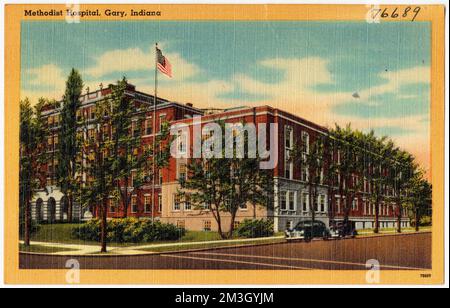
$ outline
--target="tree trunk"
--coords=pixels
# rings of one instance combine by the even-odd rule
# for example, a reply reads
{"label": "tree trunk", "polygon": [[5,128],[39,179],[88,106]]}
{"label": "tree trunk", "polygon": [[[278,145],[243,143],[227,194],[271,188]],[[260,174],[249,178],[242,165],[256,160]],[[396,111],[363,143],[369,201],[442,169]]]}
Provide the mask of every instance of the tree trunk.
{"label": "tree trunk", "polygon": [[66,199],[68,203],[68,210],[67,219],[70,224],[73,220],[73,196],[71,194],[67,194],[67,199]]}
{"label": "tree trunk", "polygon": [[[218,209],[215,209],[218,211],[214,212],[216,213],[212,212],[215,219],[218,225],[218,234],[220,235],[221,239],[226,239],[226,235],[223,231],[222,229],[220,213]],[[213,211],[212,208],[211,211]]]}
{"label": "tree trunk", "polygon": [[[122,194],[121,192],[123,207],[122,219],[123,218],[127,218],[128,216],[128,210],[130,201],[128,200],[130,199],[128,195],[128,180],[129,180],[127,176],[125,179],[124,177],[124,182],[127,183],[125,186],[125,190]],[[120,190],[120,185],[119,187],[119,192]],[[153,199],[153,196],[152,197]]]}
{"label": "tree trunk", "polygon": [[223,239],[227,239],[227,235],[222,231],[222,228],[221,223],[218,222],[218,232],[222,240]]}
{"label": "tree trunk", "polygon": [[[402,228],[401,224],[402,220],[402,209],[400,205],[398,205],[397,214],[397,233],[402,233]],[[400,204],[399,202],[398,204]]]}
{"label": "tree trunk", "polygon": [[106,253],[107,251],[107,200],[108,202],[107,198],[103,198],[101,209],[101,251],[102,253]]}
{"label": "tree trunk", "polygon": [[28,197],[25,203],[25,211],[24,224],[25,222],[24,230],[25,234],[24,235],[24,243],[26,247],[29,247],[30,245],[31,225],[31,205],[29,199]]}
{"label": "tree trunk", "polygon": [[401,225],[402,215],[400,210],[400,213],[397,218],[397,233],[402,233],[402,229]]}
{"label": "tree trunk", "polygon": [[230,226],[228,234],[228,237],[230,240],[233,236],[234,230],[234,225],[236,218],[236,213],[235,213],[231,215],[231,219]]}
{"label": "tree trunk", "polygon": [[419,215],[419,211],[417,208],[415,211],[415,231],[418,232],[419,232],[419,226],[420,220],[419,222],[420,218]]}
{"label": "tree trunk", "polygon": [[379,232],[379,203],[378,198],[375,203],[375,224],[374,233],[378,234]]}

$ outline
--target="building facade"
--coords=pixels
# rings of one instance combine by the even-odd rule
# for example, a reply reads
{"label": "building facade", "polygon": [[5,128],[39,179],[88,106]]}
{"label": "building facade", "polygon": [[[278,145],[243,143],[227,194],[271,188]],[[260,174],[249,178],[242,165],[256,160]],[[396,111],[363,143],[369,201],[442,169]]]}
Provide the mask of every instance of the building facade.
{"label": "building facade", "polygon": [[[238,211],[236,218],[236,226],[245,219],[264,218],[273,220],[275,231],[282,231],[293,226],[301,220],[311,219],[310,192],[308,184],[308,170],[298,165],[290,159],[290,154],[299,140],[305,145],[304,151],[308,153],[310,144],[319,136],[327,136],[327,129],[302,118],[269,106],[236,108],[225,110],[204,110],[196,108],[189,104],[182,104],[158,98],[155,113],[149,111],[138,131],[142,141],[142,145],[151,144],[162,123],[166,121],[173,127],[186,127],[188,132],[187,137],[179,139],[186,143],[179,146],[188,152],[192,151],[194,128],[200,125],[200,132],[206,124],[219,121],[227,123],[252,123],[259,130],[263,127],[269,132],[272,125],[276,127],[276,138],[266,138],[266,148],[272,150],[271,158],[276,160],[273,168],[274,186],[274,201],[272,206],[266,207],[248,205]],[[144,218],[152,218],[184,227],[189,230],[217,230],[217,224],[212,214],[207,210],[197,210],[188,202],[181,200],[179,196],[179,179],[186,176],[188,159],[192,153],[182,158],[170,157],[168,166],[157,172],[158,178],[157,183],[150,183],[133,192],[131,203],[126,216]],[[39,221],[64,221],[67,217],[67,206],[63,196],[55,183],[54,171],[58,165],[54,154],[57,150],[60,106],[54,106],[45,111],[52,133],[48,141],[48,148],[52,158],[48,166],[48,175],[42,190],[37,193],[32,204],[32,218]],[[337,189],[323,182],[317,186],[315,217],[329,225],[331,220],[334,222],[344,220],[343,203],[345,199],[336,193]],[[349,215],[349,219],[357,229],[374,228],[375,205],[370,202],[370,185],[364,181],[363,189],[355,195]],[[78,112],[79,119],[85,123],[83,133],[85,138],[89,138],[90,131],[95,129],[93,108],[98,100],[106,99],[111,92],[109,87],[85,94],[80,98],[81,106]],[[397,222],[394,203],[383,203],[380,207],[380,227],[394,227]],[[129,85],[126,93],[134,104],[144,104],[153,108],[154,97],[136,90],[134,86]],[[111,200],[108,215],[111,218],[124,216],[121,205]],[[81,209],[80,205],[75,205],[74,216],[79,219],[89,218],[92,213],[89,209]],[[403,227],[409,226],[409,218],[404,210],[402,222]],[[230,217],[224,214],[223,220],[224,232],[229,224]],[[129,184],[123,183],[123,189],[132,189]],[[339,153],[334,153],[333,159],[339,159]],[[156,131],[151,131],[154,126]]]}

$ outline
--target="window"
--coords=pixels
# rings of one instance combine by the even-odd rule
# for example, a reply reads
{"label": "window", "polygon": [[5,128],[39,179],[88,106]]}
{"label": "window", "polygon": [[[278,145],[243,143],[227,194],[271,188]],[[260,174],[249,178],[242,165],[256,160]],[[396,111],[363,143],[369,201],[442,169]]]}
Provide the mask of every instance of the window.
{"label": "window", "polygon": [[180,198],[181,199],[179,194],[174,194],[173,199],[173,210],[176,211],[180,211],[181,207],[181,202]]}
{"label": "window", "polygon": [[163,174],[162,170],[159,170],[158,174],[159,176],[159,185],[162,185],[163,183]]}
{"label": "window", "polygon": [[326,197],[325,195],[321,195],[320,194],[319,199],[320,212],[325,213],[326,211]]}
{"label": "window", "polygon": [[136,171],[132,171],[131,173],[131,177],[130,181],[131,179],[130,187],[134,187],[136,176],[137,175]]}
{"label": "window", "polygon": [[88,132],[88,138],[92,141],[94,141],[95,135],[95,129],[89,129]]}
{"label": "window", "polygon": [[53,151],[53,142],[52,137],[49,137],[47,141],[48,149],[49,152]]}
{"label": "window", "polygon": [[187,168],[185,163],[180,163],[178,167],[178,177],[179,181],[186,181],[187,177]]}
{"label": "window", "polygon": [[77,122],[81,122],[82,120],[82,114],[81,110],[77,110],[76,115]]}
{"label": "window", "polygon": [[110,213],[115,213],[118,206],[118,200],[113,198],[110,198],[109,201],[109,205]]}
{"label": "window", "polygon": [[138,211],[137,204],[137,200],[136,196],[132,196],[131,201],[131,212],[133,213],[137,213]]}
{"label": "window", "polygon": [[188,211],[192,210],[192,208],[191,199],[189,195],[186,195],[185,197],[184,206],[184,210]]}
{"label": "window", "polygon": [[158,208],[160,214],[162,211],[162,194],[158,194]]}
{"label": "window", "polygon": [[308,212],[309,210],[309,194],[305,193],[303,193],[302,196],[302,208],[303,212]]}
{"label": "window", "polygon": [[137,120],[133,120],[132,123],[132,133],[133,137],[138,137],[140,134],[140,129],[139,124]]}
{"label": "window", "polygon": [[211,208],[211,204],[209,202],[205,202],[203,206],[204,210],[210,210]]}
{"label": "window", "polygon": [[282,210],[286,210],[287,208],[287,192],[281,192],[280,199],[280,209]]}
{"label": "window", "polygon": [[152,125],[153,125],[152,121],[152,117],[147,117],[145,121],[145,135],[151,135],[152,133],[152,129],[153,129]]}
{"label": "window", "polygon": [[301,179],[302,181],[307,182],[309,181],[309,167],[307,165],[303,165],[305,166],[302,166],[301,171]]}
{"label": "window", "polygon": [[146,213],[148,213],[152,212],[152,200],[150,195],[145,195],[144,198],[144,209]]}
{"label": "window", "polygon": [[178,150],[179,154],[186,154],[187,150],[187,138],[186,133],[182,130],[181,129],[178,133]]}
{"label": "window", "polygon": [[293,163],[291,160],[291,153],[293,150],[293,131],[292,127],[286,125],[285,130],[285,178],[290,179],[294,178],[293,177]]}
{"label": "window", "polygon": [[205,220],[203,223],[203,227],[204,231],[211,231],[211,221],[209,220]]}
{"label": "window", "polygon": [[54,137],[54,146],[55,150],[57,150],[59,142],[58,136],[56,134]]}
{"label": "window", "polygon": [[247,207],[247,203],[246,203],[240,206],[241,211],[242,210],[247,210],[248,206]]}
{"label": "window", "polygon": [[159,124],[159,131],[161,132],[163,128],[163,125],[165,121],[166,116],[167,115],[163,114],[159,116],[160,123]]}
{"label": "window", "polygon": [[340,197],[336,197],[336,203],[337,209],[337,213],[341,213],[341,199]]}
{"label": "window", "polygon": [[303,152],[307,154],[309,154],[310,144],[309,140],[310,142],[309,134],[307,132],[303,131],[301,135],[302,147]]}
{"label": "window", "polygon": [[291,211],[295,211],[296,208],[295,203],[296,199],[295,201],[295,192],[290,192],[288,193],[289,201],[289,210]]}
{"label": "window", "polygon": [[358,201],[355,197],[355,199],[353,199],[352,204],[352,210],[356,211],[357,209],[358,211]]}
{"label": "window", "polygon": [[286,126],[285,131],[285,148],[288,149],[292,149],[293,139],[293,131],[291,126]]}

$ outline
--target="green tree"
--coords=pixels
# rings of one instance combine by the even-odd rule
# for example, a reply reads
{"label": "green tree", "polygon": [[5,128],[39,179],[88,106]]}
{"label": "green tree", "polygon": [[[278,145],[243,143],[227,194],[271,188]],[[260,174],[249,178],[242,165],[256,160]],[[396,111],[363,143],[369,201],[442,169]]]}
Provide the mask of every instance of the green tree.
{"label": "green tree", "polygon": [[408,192],[408,207],[412,212],[414,217],[415,227],[416,231],[419,231],[420,223],[421,218],[425,215],[429,214],[432,208],[432,186],[424,177],[424,172],[421,170],[417,170],[410,180]]}
{"label": "green tree", "polygon": [[[164,123],[160,132],[154,135],[155,142],[143,147],[141,136],[143,131],[142,126],[147,112],[151,111],[152,107],[142,104],[138,105],[130,97],[126,95],[127,81],[125,77],[112,86],[112,92],[108,99],[112,111],[111,116],[111,120],[114,143],[113,155],[114,161],[113,166],[113,170],[115,174],[116,189],[122,204],[123,218],[127,217],[129,206],[131,202],[132,195],[136,193],[144,184],[148,184],[151,178],[156,178],[153,173],[168,164],[169,158],[169,149],[168,145],[169,127],[168,123]],[[155,170],[153,170],[153,157],[155,157]]]}
{"label": "green tree", "polygon": [[77,163],[77,158],[79,154],[79,142],[77,138],[77,111],[80,106],[80,97],[83,86],[83,82],[81,77],[77,70],[72,69],[66,82],[66,88],[63,100],[63,105],[61,113],[61,126],[59,132],[59,150],[57,156],[58,160],[57,181],[62,193],[67,197],[68,207],[68,220],[70,223],[73,219],[73,210],[74,196],[80,188],[80,182],[77,173],[78,164]]}
{"label": "green tree", "polygon": [[336,175],[337,191],[340,197],[340,203],[343,207],[344,219],[344,225],[349,226],[349,218],[353,203],[356,196],[361,191],[362,183],[360,177],[364,170],[363,157],[364,151],[361,147],[361,143],[362,133],[358,131],[353,131],[349,123],[345,128],[336,125],[334,129],[330,130],[331,143],[329,144],[333,146],[332,150],[336,155],[336,159],[331,159],[329,165],[330,170]]}
{"label": "green tree", "polygon": [[408,192],[412,177],[413,177],[417,170],[417,166],[414,161],[414,157],[408,152],[397,149],[393,158],[393,164],[391,168],[390,173],[391,173],[389,178],[391,182],[389,186],[393,188],[393,196],[392,198],[396,205],[395,210],[395,214],[397,218],[397,232],[400,233],[402,232],[401,222],[403,217],[404,209],[407,208],[408,198]]}
{"label": "green tree", "polygon": [[[273,171],[260,169],[260,159],[247,157],[248,151],[245,151],[245,158],[241,157],[234,148],[232,158],[225,158],[225,149],[222,149],[222,158],[215,157],[211,158],[191,159],[187,166],[188,176],[179,180],[181,188],[179,194],[186,201],[188,198],[194,209],[199,210],[201,214],[205,212],[211,212],[217,223],[219,236],[224,239],[232,237],[235,226],[235,220],[238,210],[247,206],[248,202],[265,207],[269,207],[273,198]],[[224,232],[223,215],[225,214],[230,216],[230,224],[227,232]],[[222,135],[221,142],[225,145],[225,136]],[[223,128],[225,123],[217,123]],[[248,140],[246,135],[245,139],[246,145]],[[203,141],[203,144],[208,141],[208,139]]]}
{"label": "green tree", "polygon": [[107,216],[109,199],[116,188],[115,173],[113,166],[115,162],[113,155],[112,155],[115,147],[114,138],[112,138],[111,123],[111,108],[109,100],[101,100],[96,103],[95,110],[95,128],[85,133],[87,137],[82,148],[82,159],[83,171],[86,177],[86,181],[83,185],[79,195],[79,201],[85,206],[93,207],[100,218],[100,232],[101,252],[107,252]]}
{"label": "green tree", "polygon": [[45,185],[46,173],[44,167],[47,161],[46,152],[46,148],[48,132],[46,125],[46,121],[42,114],[42,108],[46,105],[47,101],[41,98],[35,108],[31,107],[30,101],[26,99],[20,102],[20,159],[19,182],[21,219],[24,226],[24,242],[26,246],[30,246],[31,218],[31,201],[35,190]]}
{"label": "green tree", "polygon": [[300,170],[306,171],[302,179],[306,181],[308,188],[308,192],[311,216],[312,220],[315,221],[316,215],[318,208],[318,190],[321,184],[322,186],[326,181],[325,177],[326,177],[324,170],[327,159],[327,148],[326,150],[327,138],[319,134],[311,143],[303,137],[295,142],[294,149],[289,155],[294,164],[300,167]]}

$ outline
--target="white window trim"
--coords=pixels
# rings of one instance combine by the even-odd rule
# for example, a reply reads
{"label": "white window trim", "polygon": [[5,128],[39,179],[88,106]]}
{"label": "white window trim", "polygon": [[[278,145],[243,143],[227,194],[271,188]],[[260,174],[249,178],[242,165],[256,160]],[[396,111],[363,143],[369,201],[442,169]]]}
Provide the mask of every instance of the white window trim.
{"label": "white window trim", "polygon": [[[146,198],[151,197],[151,195],[149,194],[144,194],[144,213],[151,213],[151,211],[147,211],[146,204]],[[150,199],[150,205],[153,209],[152,204],[152,199]]]}
{"label": "white window trim", "polygon": [[[130,200],[130,212],[134,214],[136,214],[138,212],[137,207],[138,206],[137,203],[137,196],[135,195],[133,195]],[[136,211],[133,211],[133,198],[136,202]]]}

